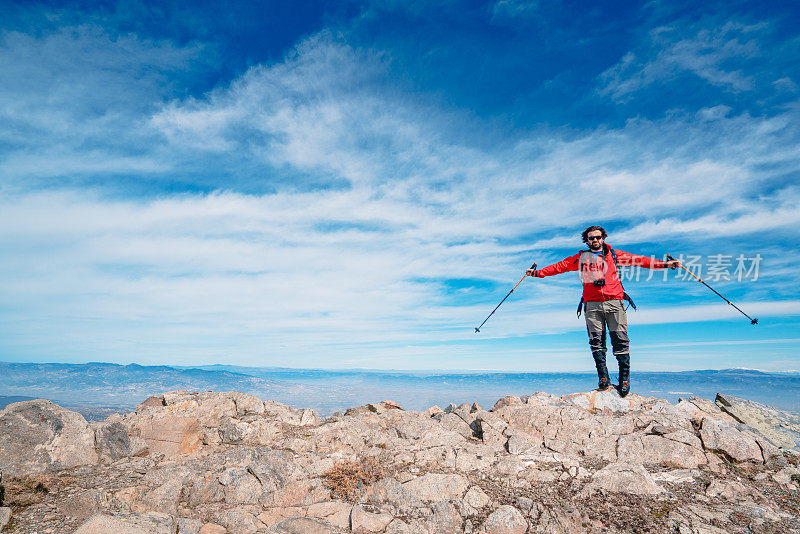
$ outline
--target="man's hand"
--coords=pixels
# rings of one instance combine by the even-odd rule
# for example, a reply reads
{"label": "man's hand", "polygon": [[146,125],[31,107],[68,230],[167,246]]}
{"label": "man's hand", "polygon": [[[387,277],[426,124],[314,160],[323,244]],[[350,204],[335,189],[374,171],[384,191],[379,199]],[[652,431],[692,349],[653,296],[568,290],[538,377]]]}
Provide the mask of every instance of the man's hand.
{"label": "man's hand", "polygon": [[538,271],[535,269],[527,269],[526,272],[526,276],[531,276],[536,277]]}
{"label": "man's hand", "polygon": [[681,262],[679,260],[673,259],[671,260],[667,260],[666,262],[666,266],[671,269],[675,269],[681,266]]}

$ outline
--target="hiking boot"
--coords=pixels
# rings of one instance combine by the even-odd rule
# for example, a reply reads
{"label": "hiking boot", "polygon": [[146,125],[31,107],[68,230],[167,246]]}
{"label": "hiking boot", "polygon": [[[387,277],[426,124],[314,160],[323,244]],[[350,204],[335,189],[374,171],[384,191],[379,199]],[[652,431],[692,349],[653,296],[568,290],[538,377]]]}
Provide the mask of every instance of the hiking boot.
{"label": "hiking boot", "polygon": [[607,373],[606,372],[605,376],[600,375],[599,378],[598,388],[597,389],[601,391],[605,391],[611,387],[611,381]]}
{"label": "hiking boot", "polygon": [[605,359],[605,352],[598,351],[593,353],[593,357],[595,361],[599,379],[598,386],[598,390],[607,390],[611,385],[611,381],[608,372]]}
{"label": "hiking boot", "polygon": [[620,369],[619,378],[619,383],[618,390],[621,397],[625,397],[630,391],[630,372],[629,368],[627,369]]}

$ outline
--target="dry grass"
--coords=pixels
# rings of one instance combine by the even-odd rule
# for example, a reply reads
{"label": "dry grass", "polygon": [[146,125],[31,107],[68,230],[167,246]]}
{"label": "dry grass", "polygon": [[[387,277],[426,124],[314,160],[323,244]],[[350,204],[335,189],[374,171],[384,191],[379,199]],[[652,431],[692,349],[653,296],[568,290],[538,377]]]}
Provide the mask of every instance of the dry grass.
{"label": "dry grass", "polygon": [[369,457],[356,461],[337,464],[323,475],[323,479],[333,498],[354,502],[358,499],[359,495],[365,488],[384,477],[388,474],[384,464],[377,458]]}
{"label": "dry grass", "polygon": [[7,506],[27,507],[35,503],[41,502],[49,492],[53,481],[53,477],[46,475],[37,475],[35,476],[22,478],[14,477],[2,486],[2,500],[0,500],[0,504]]}

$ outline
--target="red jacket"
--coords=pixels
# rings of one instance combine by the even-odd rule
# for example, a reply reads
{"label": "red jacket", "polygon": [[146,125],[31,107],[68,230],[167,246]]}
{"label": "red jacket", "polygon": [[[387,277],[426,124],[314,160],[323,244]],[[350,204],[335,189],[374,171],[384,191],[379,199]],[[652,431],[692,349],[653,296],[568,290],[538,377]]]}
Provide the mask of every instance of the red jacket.
{"label": "red jacket", "polygon": [[[610,252],[611,248],[603,244],[603,255],[597,257],[587,249],[565,259],[536,271],[534,275],[541,278],[571,271],[581,270],[581,277],[583,281],[583,295],[584,301],[605,301],[623,298],[624,290],[618,276],[616,267]],[[617,263],[622,266],[636,266],[654,269],[662,269],[667,267],[666,262],[649,257],[629,253],[618,249],[614,249],[617,257]],[[593,279],[605,278],[606,282],[603,287],[594,286]],[[592,256],[584,256],[583,262],[581,258],[585,253]]]}

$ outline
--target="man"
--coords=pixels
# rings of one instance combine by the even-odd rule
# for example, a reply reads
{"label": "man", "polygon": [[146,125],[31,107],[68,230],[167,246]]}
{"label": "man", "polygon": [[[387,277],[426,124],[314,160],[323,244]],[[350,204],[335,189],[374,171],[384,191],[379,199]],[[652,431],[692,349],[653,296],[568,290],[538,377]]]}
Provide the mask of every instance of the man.
{"label": "man", "polygon": [[525,274],[541,278],[571,271],[579,271],[583,285],[583,296],[581,302],[585,316],[590,347],[596,366],[599,378],[598,390],[607,390],[611,385],[606,363],[606,325],[609,330],[613,351],[619,366],[619,393],[623,397],[630,392],[630,362],[626,312],[623,300],[633,303],[625,293],[617,272],[617,265],[646,267],[651,269],[676,268],[680,266],[679,260],[662,261],[610,248],[605,242],[606,232],[601,226],[591,226],[582,232],[582,240],[589,248],[554,264],[537,270],[529,269]]}

